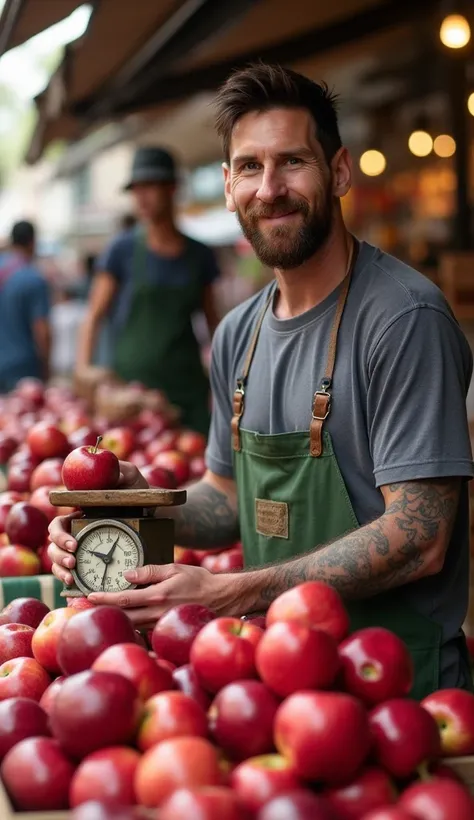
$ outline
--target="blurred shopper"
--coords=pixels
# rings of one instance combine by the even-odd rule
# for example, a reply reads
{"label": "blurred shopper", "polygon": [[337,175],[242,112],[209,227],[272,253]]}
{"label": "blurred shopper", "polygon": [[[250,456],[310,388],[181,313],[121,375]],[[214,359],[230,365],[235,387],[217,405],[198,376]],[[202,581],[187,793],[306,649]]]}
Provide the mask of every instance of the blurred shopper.
{"label": "blurred shopper", "polygon": [[35,228],[29,221],[20,221],[13,226],[10,249],[0,255],[0,392],[4,393],[13,389],[18,381],[26,376],[47,380],[49,373],[49,365],[51,337],[50,328],[50,300],[48,284],[35,263]]}
{"label": "blurred shopper", "polygon": [[177,172],[174,159],[166,150],[156,147],[142,147],[136,151],[130,180],[125,189],[132,192],[139,221],[138,225],[114,239],[99,262],[90,295],[88,312],[81,335],[77,363],[78,371],[90,364],[98,331],[103,319],[111,316],[114,336],[112,365],[117,375],[125,380],[138,380],[149,387],[163,390],[171,401],[181,409],[183,424],[207,434],[209,422],[209,382],[202,365],[199,346],[192,327],[192,316],[203,310],[211,335],[217,324],[217,319],[212,286],[220,274],[212,251],[204,245],[181,234],[175,223],[174,203],[177,181]]}

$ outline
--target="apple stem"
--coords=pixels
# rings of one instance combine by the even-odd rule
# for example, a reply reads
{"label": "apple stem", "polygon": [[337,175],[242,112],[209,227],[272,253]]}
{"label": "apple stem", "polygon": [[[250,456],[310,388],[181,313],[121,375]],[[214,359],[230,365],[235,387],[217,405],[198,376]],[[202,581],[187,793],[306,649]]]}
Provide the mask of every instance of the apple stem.
{"label": "apple stem", "polygon": [[96,454],[98,450],[99,445],[102,440],[103,437],[102,436],[98,436],[95,447],[94,448],[93,453]]}
{"label": "apple stem", "polygon": [[429,782],[434,779],[429,770],[428,764],[425,760],[424,762],[420,764],[417,768],[417,772],[419,779],[423,782]]}

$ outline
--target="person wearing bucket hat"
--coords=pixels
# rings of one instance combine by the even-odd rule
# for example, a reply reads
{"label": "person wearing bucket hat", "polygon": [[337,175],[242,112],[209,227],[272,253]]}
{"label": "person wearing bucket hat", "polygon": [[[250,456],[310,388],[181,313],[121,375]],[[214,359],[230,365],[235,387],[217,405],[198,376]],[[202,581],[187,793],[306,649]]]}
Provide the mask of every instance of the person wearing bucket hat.
{"label": "person wearing bucket hat", "polygon": [[126,381],[138,380],[148,387],[163,390],[170,401],[180,409],[183,424],[199,432],[207,434],[210,418],[209,383],[202,364],[199,346],[193,330],[192,316],[203,310],[211,336],[218,322],[213,293],[213,284],[220,274],[213,252],[210,248],[182,234],[177,228],[174,216],[174,199],[179,175],[175,159],[170,152],[158,146],[143,146],[136,149],[129,178],[124,188],[132,194],[138,220],[137,225],[114,239],[99,260],[89,299],[88,310],[79,341],[77,360],[78,373],[90,364],[98,332],[103,319],[109,318],[112,329],[112,366],[117,375]]}

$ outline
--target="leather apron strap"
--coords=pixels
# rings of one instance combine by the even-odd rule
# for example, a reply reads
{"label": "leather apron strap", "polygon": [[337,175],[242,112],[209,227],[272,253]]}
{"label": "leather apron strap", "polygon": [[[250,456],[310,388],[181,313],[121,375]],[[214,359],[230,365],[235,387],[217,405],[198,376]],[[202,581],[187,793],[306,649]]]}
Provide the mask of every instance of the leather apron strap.
{"label": "leather apron strap", "polygon": [[[336,307],[336,311],[331,330],[325,371],[320,390],[316,391],[313,398],[312,414],[310,428],[310,454],[314,457],[321,456],[323,449],[323,429],[324,423],[330,412],[331,406],[331,388],[336,359],[338,336],[341,322],[349,291],[352,274],[356,263],[359,245],[352,236],[346,274],[344,278]],[[253,333],[243,368],[241,377],[237,381],[237,385],[233,398],[233,416],[231,421],[232,443],[234,451],[240,451],[241,447],[240,434],[240,426],[244,410],[245,390],[250,369],[265,315],[273,299],[276,286],[271,290],[259,317]]]}

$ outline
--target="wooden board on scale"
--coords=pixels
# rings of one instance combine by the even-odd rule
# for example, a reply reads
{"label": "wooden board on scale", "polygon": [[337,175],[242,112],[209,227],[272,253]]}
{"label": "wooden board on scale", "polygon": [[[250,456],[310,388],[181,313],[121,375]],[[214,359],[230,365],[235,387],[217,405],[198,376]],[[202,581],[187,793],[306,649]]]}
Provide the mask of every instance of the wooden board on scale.
{"label": "wooden board on scale", "polygon": [[54,490],[50,492],[50,500],[53,505],[59,506],[87,508],[94,507],[163,507],[178,506],[185,503],[187,494],[185,490],[145,489],[128,490],[124,489],[115,489],[111,490],[84,490],[80,491]]}

